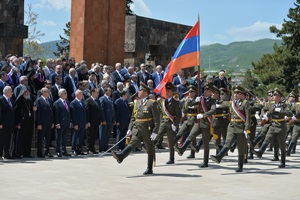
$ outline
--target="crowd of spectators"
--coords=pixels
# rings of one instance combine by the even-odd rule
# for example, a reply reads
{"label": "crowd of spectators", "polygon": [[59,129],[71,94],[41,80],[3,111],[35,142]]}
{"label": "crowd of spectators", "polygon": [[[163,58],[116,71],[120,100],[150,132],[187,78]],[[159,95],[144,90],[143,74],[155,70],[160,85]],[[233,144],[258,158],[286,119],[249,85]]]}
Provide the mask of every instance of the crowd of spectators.
{"label": "crowd of spectators", "polygon": [[[76,155],[83,154],[82,146],[87,145],[87,153],[95,153],[108,150],[108,144],[112,131],[120,144],[116,147],[123,150],[125,141],[119,142],[126,133],[128,126],[134,98],[139,90],[140,81],[144,83],[151,89],[151,98],[155,99],[161,95],[153,92],[165,75],[161,65],[154,66],[143,63],[138,66],[132,66],[128,64],[116,63],[114,67],[97,62],[89,65],[83,60],[76,62],[74,58],[63,57],[55,59],[46,59],[38,58],[34,60],[28,55],[21,57],[14,55],[7,55],[0,63],[0,96],[3,101],[0,105],[0,128],[2,128],[0,136],[0,157],[4,159],[28,157],[32,156],[30,151],[35,130],[37,130],[37,139],[38,157],[52,156],[49,151],[51,145],[56,146],[57,156],[70,156],[66,150],[66,137],[71,134],[72,146],[72,154]],[[186,73],[181,69],[173,78],[173,84],[177,89],[178,99],[184,98],[189,85],[198,86],[198,73]],[[200,73],[200,83],[203,87],[204,82],[213,82],[216,87],[230,89],[230,80],[225,79],[225,71],[221,70],[218,77],[213,77],[209,75],[204,77]],[[55,108],[56,102],[62,102],[70,116],[70,126],[67,126],[66,131],[61,131],[61,122],[57,113],[60,108]],[[13,125],[7,129],[4,122],[7,117],[7,111],[2,107],[9,106],[11,101],[11,111],[14,115]],[[76,117],[85,118],[83,131],[79,130]],[[50,120],[50,130],[45,130],[46,125],[41,125],[41,118],[46,118]],[[76,100],[84,107],[84,115],[76,116],[78,109]],[[93,101],[97,107],[99,112],[91,112]],[[94,141],[99,138],[99,149],[95,150]],[[51,108],[46,112],[41,112],[46,104]],[[199,89],[198,94],[201,95],[203,89]],[[128,110],[128,114],[121,114]],[[99,119],[92,123],[94,118]],[[124,104],[120,103],[121,99]],[[3,158],[2,148],[4,152]]]}

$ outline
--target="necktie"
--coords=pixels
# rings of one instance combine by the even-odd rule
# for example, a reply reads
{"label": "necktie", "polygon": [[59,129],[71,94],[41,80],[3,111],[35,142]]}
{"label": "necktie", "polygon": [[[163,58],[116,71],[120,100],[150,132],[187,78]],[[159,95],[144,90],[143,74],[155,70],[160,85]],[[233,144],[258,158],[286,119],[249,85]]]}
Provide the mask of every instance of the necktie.
{"label": "necktie", "polygon": [[8,103],[12,109],[12,104],[10,100],[11,99],[7,99]]}
{"label": "necktie", "polygon": [[63,101],[64,106],[68,112],[68,107],[66,103],[66,101]]}
{"label": "necktie", "polygon": [[48,99],[47,97],[45,100],[48,106],[50,106]]}

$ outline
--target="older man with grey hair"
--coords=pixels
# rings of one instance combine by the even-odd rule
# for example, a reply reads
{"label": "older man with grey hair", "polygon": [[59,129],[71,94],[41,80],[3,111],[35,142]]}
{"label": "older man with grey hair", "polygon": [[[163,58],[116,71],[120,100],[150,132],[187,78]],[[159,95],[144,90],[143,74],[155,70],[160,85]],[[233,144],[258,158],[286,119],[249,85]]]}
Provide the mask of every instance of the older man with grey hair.
{"label": "older man with grey hair", "polygon": [[14,97],[17,98],[21,90],[22,86],[26,86],[27,88],[28,84],[28,77],[24,75],[20,77],[19,80],[20,84],[16,87],[14,89],[13,94],[14,92]]}
{"label": "older man with grey hair", "polygon": [[67,101],[67,97],[68,95],[66,90],[61,88],[58,92],[60,98],[56,101],[54,103],[53,107],[54,119],[54,123],[56,130],[56,152],[58,157],[61,157],[62,155],[66,156],[70,156],[71,155],[67,153],[66,147],[67,143],[67,136],[71,121],[69,105]]}
{"label": "older man with grey hair", "polygon": [[0,159],[3,160],[3,148],[4,150],[4,158],[8,159],[12,159],[11,149],[13,149],[13,144],[11,140],[11,138],[15,125],[15,114],[12,102],[10,100],[13,94],[12,89],[10,86],[5,86],[3,90],[3,96],[0,97],[0,127],[1,131],[0,136]]}

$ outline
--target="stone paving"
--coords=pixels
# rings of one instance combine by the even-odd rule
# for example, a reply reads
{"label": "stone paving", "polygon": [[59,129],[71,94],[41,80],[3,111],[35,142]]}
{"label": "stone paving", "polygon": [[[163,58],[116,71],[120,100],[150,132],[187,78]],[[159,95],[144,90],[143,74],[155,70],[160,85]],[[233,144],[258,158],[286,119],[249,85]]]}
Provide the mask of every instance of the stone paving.
{"label": "stone paving", "polygon": [[[157,165],[154,169],[154,174],[147,176],[142,175],[146,167],[147,155],[143,152],[134,152],[119,165],[110,153],[100,158],[96,155],[42,159],[38,158],[0,161],[1,178],[0,185],[0,200],[27,199],[33,200],[52,199],[120,199],[124,200],[129,199],[167,199],[244,199],[298,199],[300,194],[299,184],[300,180],[300,150],[287,159],[287,166],[284,170],[277,168],[279,162],[269,161],[273,156],[273,152],[266,152],[262,159],[249,160],[249,163],[244,165],[244,173],[234,173],[237,166],[237,150],[225,157],[219,165],[210,160],[208,168],[199,168],[198,165],[202,162],[203,150],[196,154],[196,159],[186,159],[187,151],[182,157],[175,155],[175,165],[164,165],[168,158],[168,150],[157,150]],[[215,150],[210,151],[214,154]]]}

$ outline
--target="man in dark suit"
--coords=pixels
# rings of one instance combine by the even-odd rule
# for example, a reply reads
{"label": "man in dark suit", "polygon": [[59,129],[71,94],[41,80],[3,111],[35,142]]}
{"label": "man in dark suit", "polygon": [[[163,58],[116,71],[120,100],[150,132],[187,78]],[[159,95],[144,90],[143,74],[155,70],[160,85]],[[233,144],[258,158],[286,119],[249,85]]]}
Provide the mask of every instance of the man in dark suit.
{"label": "man in dark suit", "polygon": [[49,76],[49,80],[50,80],[52,85],[56,84],[55,83],[55,77],[59,75],[59,77],[60,75],[63,80],[64,76],[63,73],[63,69],[62,65],[57,65],[55,69],[55,73],[54,73]]}
{"label": "man in dark suit", "polygon": [[10,100],[13,94],[12,88],[9,86],[5,86],[3,90],[3,96],[0,97],[0,160],[4,159],[3,158],[3,147],[4,149],[4,158],[8,159],[12,159],[13,158],[10,152],[9,151],[12,144],[11,143],[11,138],[13,130],[15,126],[15,114],[11,100]]}
{"label": "man in dark suit", "polygon": [[71,102],[70,107],[72,123],[73,123],[74,132],[72,138],[72,145],[73,155],[77,156],[78,155],[85,155],[82,151],[83,141],[84,143],[85,130],[87,127],[87,121],[86,112],[83,100],[83,93],[80,89],[75,92],[75,99]]}
{"label": "man in dark suit", "polygon": [[68,131],[70,127],[71,118],[70,115],[70,111],[68,103],[66,99],[67,99],[67,91],[64,89],[59,89],[58,93],[60,97],[57,101],[54,102],[53,110],[54,116],[54,123],[56,130],[56,152],[58,157],[61,157],[62,155],[67,156],[71,156],[67,152],[66,148]]}
{"label": "man in dark suit", "polygon": [[8,76],[6,72],[2,71],[1,70],[0,77],[0,96],[4,95],[3,94],[3,91],[4,87],[9,85],[9,84],[5,82],[8,80]]}
{"label": "man in dark suit", "polygon": [[56,102],[59,98],[59,96],[58,91],[62,88],[61,83],[62,85],[62,80],[61,76],[56,76],[55,79],[55,83],[51,88],[51,93],[53,100],[53,102]]}
{"label": "man in dark suit", "polygon": [[68,94],[68,98],[69,102],[72,102],[73,101],[75,97],[75,93],[77,89],[78,80],[76,76],[75,78],[76,70],[73,68],[72,67],[69,71],[69,75],[64,78],[64,87],[66,90]]}
{"label": "man in dark suit", "polygon": [[111,96],[111,88],[108,87],[104,89],[105,94],[101,97],[100,96],[101,114],[101,118],[102,122],[101,123],[99,141],[100,139],[100,151],[104,151],[108,150],[108,145],[109,139],[111,132],[114,119],[114,113],[113,102],[110,96]]}
{"label": "man in dark suit", "polygon": [[[36,101],[37,112],[36,119],[38,134],[38,141],[37,156],[41,158],[42,158],[46,157],[44,156],[53,157],[49,152],[49,148],[51,141],[51,130],[54,126],[53,121],[53,102],[49,99],[50,93],[49,89],[45,87],[41,89],[41,97],[39,97]],[[45,150],[46,148],[44,155],[43,153],[44,137],[45,139]]]}
{"label": "man in dark suit", "polygon": [[[126,134],[130,120],[130,112],[127,100],[128,96],[128,95],[127,91],[123,90],[121,93],[121,97],[115,101],[114,106],[115,106],[116,122],[117,129],[116,142],[117,143],[123,138],[127,135]],[[121,141],[123,142],[120,142],[117,148],[118,149],[123,150],[125,147],[125,140]]]}
{"label": "man in dark suit", "polygon": [[161,65],[157,65],[156,70],[152,75],[152,78],[154,85],[153,87],[156,88],[162,80],[163,78],[162,66]]}
{"label": "man in dark suit", "polygon": [[151,80],[151,76],[146,70],[146,66],[143,62],[140,66],[140,69],[142,69],[138,72],[137,73],[138,82],[137,80],[138,86],[140,86],[140,82],[142,82],[146,84],[147,86],[147,82],[150,78]]}
{"label": "man in dark suit", "polygon": [[118,82],[117,85],[117,90],[115,90],[112,94],[112,99],[114,103],[119,97],[120,99],[120,95],[121,91],[123,91],[124,86],[122,82]]}
{"label": "man in dark suit", "polygon": [[87,139],[87,152],[91,154],[97,154],[96,150],[95,149],[95,142],[97,135],[98,133],[99,135],[99,127],[101,123],[101,109],[100,102],[98,98],[99,94],[99,89],[94,88],[90,90],[91,94],[91,98],[90,96],[85,102],[86,111],[87,117],[87,124],[88,128]]}
{"label": "man in dark suit", "polygon": [[115,84],[113,85],[117,85],[118,82],[123,82],[125,79],[125,77],[123,76],[121,71],[123,67],[122,67],[121,63],[116,63],[115,68],[116,70],[111,73],[111,75]]}

